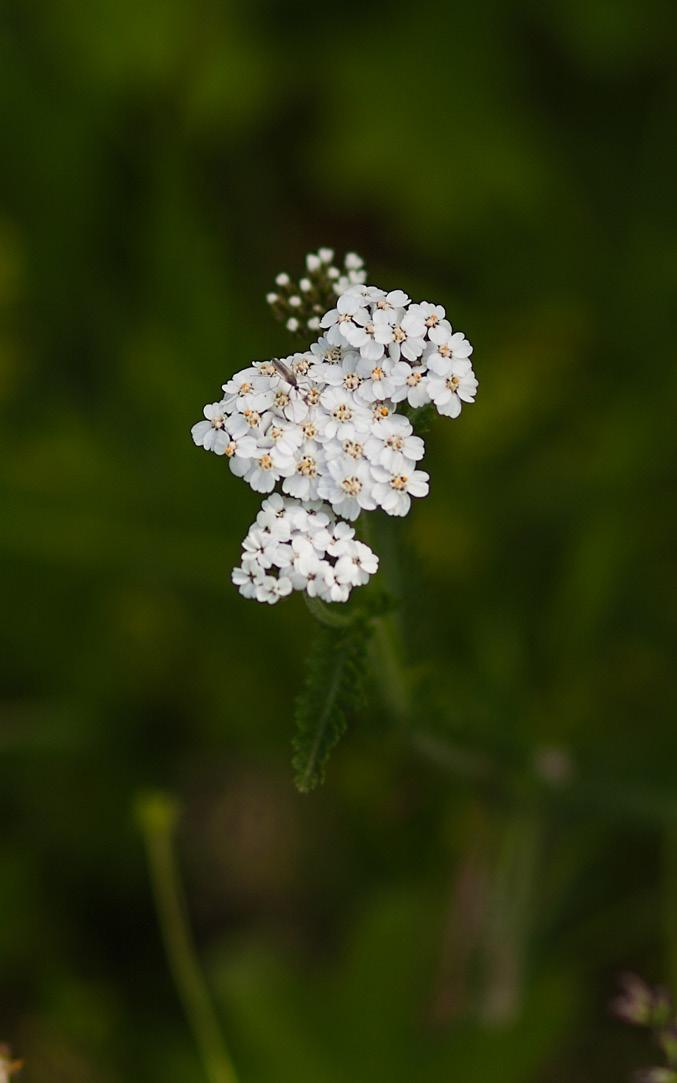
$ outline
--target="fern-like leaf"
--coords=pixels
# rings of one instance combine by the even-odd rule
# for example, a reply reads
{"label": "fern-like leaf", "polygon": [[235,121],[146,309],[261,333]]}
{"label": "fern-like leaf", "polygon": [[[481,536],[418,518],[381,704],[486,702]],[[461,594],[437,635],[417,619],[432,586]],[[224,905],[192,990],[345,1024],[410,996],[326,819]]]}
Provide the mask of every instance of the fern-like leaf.
{"label": "fern-like leaf", "polygon": [[323,782],[326,764],[331,752],[345,731],[349,715],[360,704],[363,694],[367,664],[367,647],[371,629],[370,619],[361,614],[342,627],[318,626],[316,638],[307,662],[305,684],[296,701],[294,751],[293,764],[297,788],[304,793],[310,792]]}

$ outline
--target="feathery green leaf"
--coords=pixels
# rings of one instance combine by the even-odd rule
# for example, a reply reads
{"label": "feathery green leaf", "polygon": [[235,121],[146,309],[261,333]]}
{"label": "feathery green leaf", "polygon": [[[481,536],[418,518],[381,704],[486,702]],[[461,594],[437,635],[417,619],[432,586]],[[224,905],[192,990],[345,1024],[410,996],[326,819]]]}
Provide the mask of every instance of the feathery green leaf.
{"label": "feathery green leaf", "polygon": [[295,711],[295,729],[293,766],[297,788],[305,794],[323,783],[326,764],[331,752],[346,729],[349,714],[358,706],[362,698],[367,664],[367,647],[372,625],[366,615],[360,614],[344,627],[319,626],[313,647],[307,661],[305,684],[297,699]]}

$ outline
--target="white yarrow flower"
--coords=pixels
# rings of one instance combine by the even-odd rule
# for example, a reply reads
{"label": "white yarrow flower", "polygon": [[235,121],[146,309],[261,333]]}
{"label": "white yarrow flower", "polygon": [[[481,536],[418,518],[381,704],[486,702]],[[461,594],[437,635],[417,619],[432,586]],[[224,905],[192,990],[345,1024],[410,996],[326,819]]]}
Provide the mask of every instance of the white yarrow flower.
{"label": "white yarrow flower", "polygon": [[[343,272],[333,265],[333,250],[323,249],[306,257],[308,275],[295,284],[285,272],[275,279],[282,293],[270,292],[266,298],[293,333],[306,326],[318,336],[305,352],[248,365],[223,385],[223,398],[204,407],[203,418],[191,427],[194,444],[228,459],[231,472],[266,497],[243,543],[242,559],[231,575],[242,596],[271,605],[298,589],[327,602],[345,602],[354,587],[364,585],[378,568],[378,558],[347,522],[379,507],[392,516],[408,515],[412,499],[428,495],[429,475],[418,467],[426,449],[408,417],[399,410],[416,409],[432,402],[441,416],[458,417],[464,403],[474,402],[478,384],[470,360],[473,348],[461,331],[454,331],[442,306],[429,302],[412,303],[407,292],[368,286],[362,260],[352,252],[345,257]],[[317,300],[323,291],[336,293],[335,305],[322,315]]]}
{"label": "white yarrow flower", "polygon": [[460,415],[462,407],[462,402],[473,403],[478,386],[478,382],[472,369],[470,361],[464,358],[451,362],[447,376],[431,376],[428,382],[429,392],[440,414],[454,418]]}

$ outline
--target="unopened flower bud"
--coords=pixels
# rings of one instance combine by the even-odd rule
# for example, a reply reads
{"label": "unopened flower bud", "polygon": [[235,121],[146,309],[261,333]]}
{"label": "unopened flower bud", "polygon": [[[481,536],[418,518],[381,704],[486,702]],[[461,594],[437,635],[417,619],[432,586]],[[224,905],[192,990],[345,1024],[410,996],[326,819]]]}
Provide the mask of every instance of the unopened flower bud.
{"label": "unopened flower bud", "polygon": [[353,252],[351,252],[346,254],[344,262],[346,269],[351,270],[358,270],[362,268],[364,264],[364,262],[360,256]]}

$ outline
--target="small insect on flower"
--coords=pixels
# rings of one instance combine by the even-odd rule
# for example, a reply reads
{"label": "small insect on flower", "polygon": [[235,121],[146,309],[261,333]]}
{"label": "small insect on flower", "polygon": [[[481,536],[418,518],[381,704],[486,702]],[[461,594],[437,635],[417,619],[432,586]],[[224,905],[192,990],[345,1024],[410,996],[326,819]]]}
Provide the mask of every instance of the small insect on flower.
{"label": "small insect on flower", "polygon": [[271,362],[277,371],[292,387],[297,388],[298,386],[296,378],[293,372],[280,359],[274,358]]}

